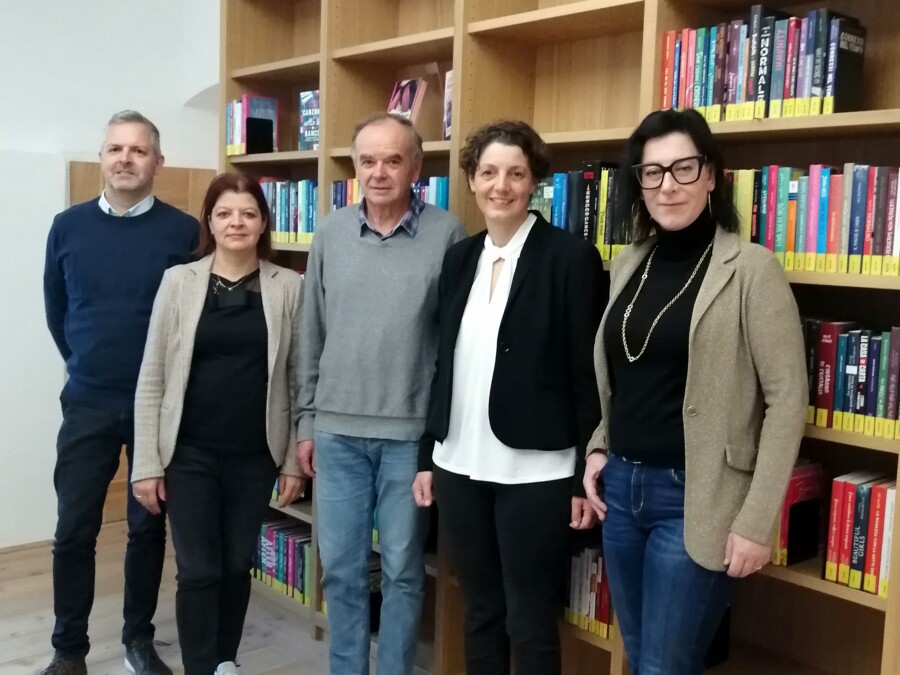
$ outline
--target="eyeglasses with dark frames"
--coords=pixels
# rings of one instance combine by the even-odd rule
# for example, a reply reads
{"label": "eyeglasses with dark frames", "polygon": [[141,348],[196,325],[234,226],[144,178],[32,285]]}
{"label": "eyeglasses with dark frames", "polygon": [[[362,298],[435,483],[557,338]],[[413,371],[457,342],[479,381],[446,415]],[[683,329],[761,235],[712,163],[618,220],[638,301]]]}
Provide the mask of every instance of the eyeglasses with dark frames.
{"label": "eyeglasses with dark frames", "polygon": [[662,185],[666,173],[671,173],[675,181],[682,185],[689,185],[699,180],[706,159],[703,154],[679,159],[666,166],[654,163],[637,164],[631,167],[642,189],[656,189]]}

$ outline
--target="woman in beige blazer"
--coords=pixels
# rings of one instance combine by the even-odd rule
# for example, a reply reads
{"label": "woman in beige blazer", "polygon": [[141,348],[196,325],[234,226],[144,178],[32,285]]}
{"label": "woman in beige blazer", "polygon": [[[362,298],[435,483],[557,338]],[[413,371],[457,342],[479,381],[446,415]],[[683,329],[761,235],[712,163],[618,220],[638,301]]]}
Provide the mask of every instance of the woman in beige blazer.
{"label": "woman in beige blazer", "polygon": [[584,483],[588,497],[603,522],[603,544],[611,591],[632,674],[693,675],[702,672],[705,652],[730,600],[733,580],[756,572],[770,560],[775,516],[781,504],[803,432],[808,394],[800,323],[796,304],[781,267],[772,253],[741,238],[738,219],[725,188],[722,155],[704,119],[695,110],[650,113],[628,140],[618,186],[618,211],[628,219],[634,241],[619,254],[612,267],[610,301],[597,334],[594,356],[603,417],[589,444]]}
{"label": "woman in beige blazer", "polygon": [[281,505],[295,501],[303,487],[293,449],[295,444],[291,416],[296,378],[296,348],[302,296],[300,275],[270,263],[269,210],[260,185],[252,178],[224,173],[211,181],[201,211],[200,261],[167,269],[154,304],[135,400],[135,446],[132,488],[137,499],[150,511],[159,514],[165,501],[175,547],[178,576],[176,615],[185,675],[233,675],[250,592],[250,571],[261,526],[277,478]]}

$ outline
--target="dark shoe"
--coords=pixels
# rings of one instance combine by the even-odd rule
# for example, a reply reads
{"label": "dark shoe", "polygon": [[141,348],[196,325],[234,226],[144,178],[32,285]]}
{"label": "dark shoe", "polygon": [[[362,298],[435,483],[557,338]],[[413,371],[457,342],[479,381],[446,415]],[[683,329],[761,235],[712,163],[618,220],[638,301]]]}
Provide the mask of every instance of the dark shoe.
{"label": "dark shoe", "polygon": [[79,656],[69,655],[56,651],[50,663],[46,668],[42,670],[40,675],[87,675],[87,670],[84,656]]}
{"label": "dark shoe", "polygon": [[125,668],[131,673],[138,675],[173,675],[171,670],[159,657],[156,651],[152,639],[138,639],[126,644]]}

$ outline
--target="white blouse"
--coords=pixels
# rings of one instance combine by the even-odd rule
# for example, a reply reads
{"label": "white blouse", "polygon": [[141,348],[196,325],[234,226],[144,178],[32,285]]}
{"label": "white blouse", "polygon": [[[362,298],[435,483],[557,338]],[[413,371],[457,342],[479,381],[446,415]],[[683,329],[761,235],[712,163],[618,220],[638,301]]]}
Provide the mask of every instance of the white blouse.
{"label": "white blouse", "polygon": [[[495,436],[489,421],[489,398],[495,363],[498,334],[521,250],[536,220],[534,214],[530,214],[505,247],[497,247],[486,235],[484,249],[477,263],[476,273],[462,318],[454,355],[454,372],[448,433],[444,441],[434,443],[433,463],[447,471],[468,476],[472,479],[507,484],[550,481],[574,476],[576,447],[555,451],[528,449],[515,449],[505,445]],[[496,260],[503,260],[492,297],[491,286],[493,265]]]}

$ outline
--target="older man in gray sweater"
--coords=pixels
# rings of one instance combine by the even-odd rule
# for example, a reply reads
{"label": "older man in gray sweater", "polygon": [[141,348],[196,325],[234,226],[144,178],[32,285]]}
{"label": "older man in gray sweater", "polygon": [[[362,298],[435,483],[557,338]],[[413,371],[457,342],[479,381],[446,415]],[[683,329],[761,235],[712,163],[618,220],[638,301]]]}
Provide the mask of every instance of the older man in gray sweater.
{"label": "older man in gray sweater", "polygon": [[351,148],[355,168],[365,196],[361,203],[335,211],[319,224],[309,256],[300,339],[297,453],[302,471],[316,478],[315,491],[324,591],[330,623],[330,671],[332,675],[364,675],[369,668],[369,565],[374,517],[376,508],[381,549],[383,599],[377,655],[378,675],[407,675],[411,673],[424,591],[424,539],[426,525],[410,491],[417,465],[417,442],[423,432],[437,348],[436,313],[440,267],[446,250],[466,235],[460,221],[448,212],[418,200],[409,188],[422,168],[422,140],[406,119],[382,113],[362,121],[355,130]]}

